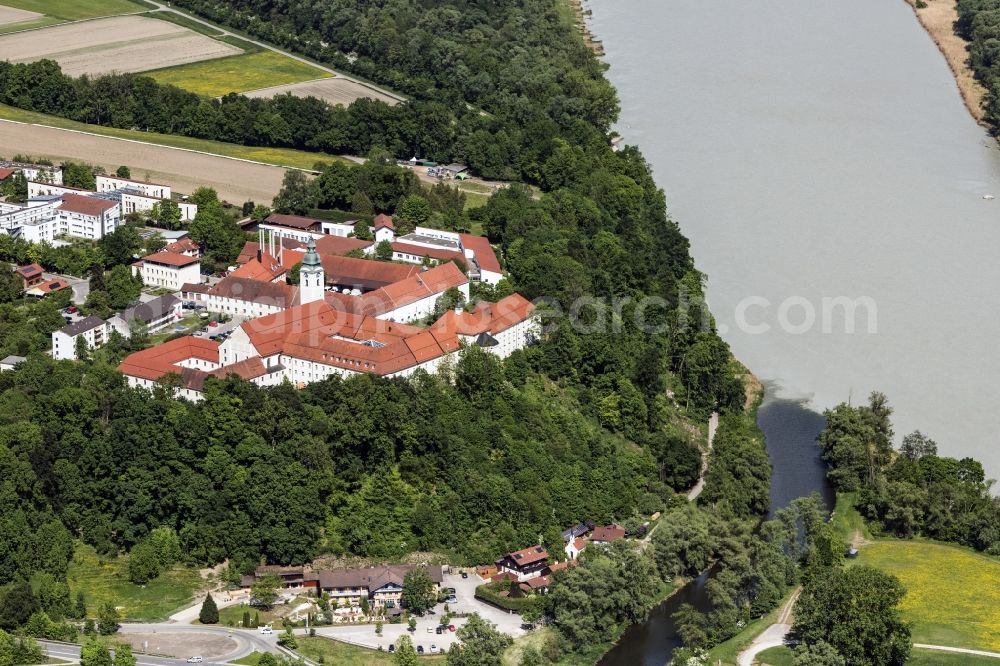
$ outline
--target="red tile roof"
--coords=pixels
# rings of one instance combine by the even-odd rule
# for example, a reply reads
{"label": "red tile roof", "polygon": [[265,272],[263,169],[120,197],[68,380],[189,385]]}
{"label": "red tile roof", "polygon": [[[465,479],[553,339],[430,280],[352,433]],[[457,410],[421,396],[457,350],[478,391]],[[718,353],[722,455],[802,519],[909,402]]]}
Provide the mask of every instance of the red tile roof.
{"label": "red tile roof", "polygon": [[17,172],[17,169],[11,168],[0,168],[0,181],[4,180],[12,175]]}
{"label": "red tile roof", "polygon": [[458,287],[467,283],[468,279],[454,263],[449,262],[430,269],[418,272],[414,275],[364,295],[362,299],[366,313],[382,314],[436,294],[440,294],[452,287]]}
{"label": "red tile roof", "polygon": [[43,269],[38,263],[33,263],[28,265],[16,268],[14,272],[26,279],[40,275],[43,273]]}
{"label": "red tile roof", "polygon": [[535,305],[519,294],[513,294],[495,303],[482,302],[477,304],[472,312],[456,313],[452,311],[446,312],[431,328],[437,328],[466,337],[473,337],[485,332],[495,335],[527,319],[535,309]]}
{"label": "red tile roof", "polygon": [[26,291],[30,295],[40,295],[42,296],[62,290],[70,287],[69,283],[64,280],[56,279],[32,286]]}
{"label": "red tile roof", "polygon": [[143,262],[155,263],[179,268],[200,262],[198,257],[181,254],[164,250],[141,258]]}
{"label": "red tile roof", "polygon": [[183,239],[176,241],[165,246],[164,251],[176,253],[195,252],[200,252],[200,246],[190,238],[183,238]]}
{"label": "red tile roof", "polygon": [[495,253],[489,241],[486,237],[467,234],[459,234],[460,240],[464,248],[472,250],[477,261],[482,269],[492,272],[498,273],[502,273],[502,269]]}
{"label": "red tile roof", "polygon": [[132,354],[125,358],[117,369],[124,374],[154,381],[171,372],[181,373],[187,369],[177,364],[185,360],[194,358],[217,364],[219,360],[218,342],[192,336],[184,336]]}
{"label": "red tile roof", "polygon": [[591,540],[595,542],[612,542],[624,538],[626,533],[625,528],[613,524],[608,526],[596,527],[591,536]]}
{"label": "red tile roof", "polygon": [[272,282],[289,271],[280,262],[266,252],[260,254],[260,258],[255,257],[240,266],[228,276],[248,279],[266,282]]}
{"label": "red tile roof", "polygon": [[548,559],[548,554],[546,550],[543,546],[533,546],[521,550],[510,553],[504,557],[512,560],[520,566],[531,564]]}
{"label": "red tile roof", "polygon": [[374,242],[352,237],[332,236],[323,236],[315,242],[317,251],[320,255],[343,255],[352,250],[361,249],[365,249],[371,246]]}
{"label": "red tile roof", "polygon": [[288,308],[293,306],[297,303],[299,295],[298,288],[280,282],[276,283],[252,279],[234,275],[230,275],[223,279],[208,291],[208,295],[248,302],[264,303],[281,308]]}
{"label": "red tile roof", "polygon": [[388,228],[392,230],[395,230],[394,224],[392,218],[385,214],[380,214],[375,217],[373,227],[375,231],[381,228]]}
{"label": "red tile roof", "polygon": [[117,206],[115,202],[97,198],[72,194],[64,194],[62,197],[62,202],[58,207],[59,209],[93,217],[97,217],[101,215],[105,212]]}

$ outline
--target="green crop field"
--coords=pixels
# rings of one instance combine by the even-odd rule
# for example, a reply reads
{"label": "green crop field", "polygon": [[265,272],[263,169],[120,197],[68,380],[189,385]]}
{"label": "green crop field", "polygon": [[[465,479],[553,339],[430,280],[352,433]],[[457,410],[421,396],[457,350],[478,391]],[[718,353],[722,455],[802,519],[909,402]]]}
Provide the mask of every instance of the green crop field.
{"label": "green crop field", "polygon": [[904,618],[913,622],[913,642],[994,651],[1000,651],[1000,560],[981,555],[969,549],[921,541],[885,541],[869,544],[862,548],[856,563],[875,567],[896,575],[908,590],[901,604]]}
{"label": "green crop field", "polygon": [[100,604],[109,601],[119,607],[122,618],[148,621],[165,619],[174,612],[190,604],[196,597],[196,592],[202,584],[202,579],[196,571],[176,566],[142,587],[134,584],[127,580],[125,558],[106,558],[99,555],[92,546],[78,544],[70,564],[67,581],[72,592],[82,591],[85,596],[89,614],[94,616]]}
{"label": "green crop field", "polygon": [[269,51],[232,56],[172,67],[144,73],[160,83],[171,84],[207,97],[218,97],[231,92],[242,92],[275,86],[297,83],[328,76],[324,71],[284,55]]}
{"label": "green crop field", "polygon": [[110,16],[144,11],[149,8],[140,2],[128,0],[0,0],[0,4],[16,8],[43,14],[49,17],[66,21],[71,21],[103,16]]}
{"label": "green crop field", "polygon": [[[1000,663],[1000,659],[995,658],[930,650],[912,649],[910,658],[907,662],[907,666],[996,666]],[[770,666],[791,666],[794,654],[790,648],[781,645],[781,647],[771,648],[760,653],[756,659],[759,664]]]}

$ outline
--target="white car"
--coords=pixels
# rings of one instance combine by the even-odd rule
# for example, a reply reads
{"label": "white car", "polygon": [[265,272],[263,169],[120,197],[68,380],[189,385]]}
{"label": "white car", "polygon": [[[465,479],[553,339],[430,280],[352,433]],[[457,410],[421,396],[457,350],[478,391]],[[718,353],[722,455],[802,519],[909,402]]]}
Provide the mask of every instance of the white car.
{"label": "white car", "polygon": [[273,632],[272,627],[269,625],[264,625],[259,628],[259,632],[262,634],[272,634]]}
{"label": "white car", "polygon": [[204,660],[202,656],[193,656],[186,659],[187,663],[202,663]]}
{"label": "white car", "polygon": [[432,644],[430,647],[430,653],[433,654],[438,654],[440,651],[436,644]]}

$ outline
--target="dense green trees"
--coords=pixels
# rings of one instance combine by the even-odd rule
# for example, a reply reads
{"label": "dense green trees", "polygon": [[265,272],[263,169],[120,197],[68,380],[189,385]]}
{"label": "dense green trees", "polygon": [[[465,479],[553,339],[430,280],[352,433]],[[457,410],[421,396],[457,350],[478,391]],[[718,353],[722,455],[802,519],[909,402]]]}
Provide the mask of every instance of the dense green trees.
{"label": "dense green trees", "polygon": [[806,583],[795,607],[794,635],[808,645],[829,644],[849,663],[865,666],[901,666],[908,660],[910,649],[910,628],[902,621],[898,605],[905,593],[903,586],[894,576],[870,567],[856,566],[847,568],[830,568]]}
{"label": "dense green trees", "polygon": [[457,636],[460,641],[449,649],[446,660],[447,666],[501,666],[503,653],[513,642],[511,637],[497,630],[496,626],[475,613],[458,629]]}
{"label": "dense green trees", "polygon": [[418,568],[410,571],[405,575],[403,583],[402,599],[406,608],[413,613],[420,614],[434,606],[437,601],[433,592],[433,582],[427,572]]}
{"label": "dense green trees", "polygon": [[843,403],[826,412],[826,426],[819,438],[824,458],[829,463],[828,478],[839,491],[858,491],[858,508],[876,531],[882,530],[904,538],[921,535],[936,539],[955,542],[995,554],[1000,552],[1000,504],[991,496],[982,465],[971,458],[956,459],[937,455],[937,444],[918,431],[904,437],[899,452],[892,449],[891,409],[884,395],[874,393],[868,405],[853,407]]}

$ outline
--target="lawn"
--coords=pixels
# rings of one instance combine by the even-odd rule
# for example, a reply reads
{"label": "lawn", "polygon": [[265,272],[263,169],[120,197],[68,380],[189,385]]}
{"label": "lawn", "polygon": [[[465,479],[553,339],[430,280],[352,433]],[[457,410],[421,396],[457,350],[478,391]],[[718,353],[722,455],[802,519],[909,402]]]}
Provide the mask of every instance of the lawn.
{"label": "lawn", "polygon": [[157,145],[188,149],[221,156],[249,160],[277,166],[311,170],[317,161],[331,162],[345,158],[318,152],[311,152],[281,148],[251,147],[228,143],[180,136],[98,126],[0,104],[0,119],[74,130],[115,138],[131,139]]}
{"label": "lawn", "polygon": [[90,546],[78,543],[68,573],[68,584],[73,592],[82,591],[86,599],[89,615],[94,616],[100,604],[109,601],[119,607],[122,618],[148,621],[165,619],[172,613],[190,604],[194,599],[203,581],[195,570],[181,567],[176,567],[143,586],[132,584],[126,578],[126,558],[103,558]]}
{"label": "lawn", "polygon": [[904,541],[884,540],[864,546],[854,563],[876,567],[898,576],[908,591],[901,604],[904,617],[913,623],[913,642],[996,651],[1000,651],[1000,560],[983,556],[969,549],[923,541]]}
{"label": "lawn", "polygon": [[12,32],[16,32],[24,30],[40,28],[58,24],[63,22],[61,20],[53,17],[45,16],[36,19],[14,23],[0,25],[0,35]]}
{"label": "lawn", "polygon": [[757,663],[761,664],[765,664],[769,666],[791,666],[793,658],[793,652],[789,647],[783,646],[770,648],[758,654],[757,659]]}
{"label": "lawn", "polygon": [[156,70],[145,73],[160,83],[173,85],[207,97],[219,97],[230,92],[242,92],[275,86],[296,83],[329,76],[327,72],[284,55],[270,51],[252,53],[221,58]]}
{"label": "lawn", "polygon": [[854,506],[857,499],[857,493],[837,493],[836,504],[830,522],[831,526],[844,543],[852,542],[855,536],[859,535],[863,540],[871,540],[871,535],[863,518]]}
{"label": "lawn", "polygon": [[136,12],[142,12],[148,9],[146,5],[128,0],[102,0],[98,2],[94,0],[0,0],[0,4],[43,14],[50,17],[67,21],[72,21],[96,17],[110,16]]}
{"label": "lawn", "polygon": [[[913,649],[910,658],[907,662],[907,666],[996,666],[1000,664],[1000,660],[995,658],[942,652],[938,651]],[[791,666],[793,655],[791,648],[783,646],[768,649],[760,653],[757,659],[758,663],[770,666]]]}
{"label": "lawn", "polygon": [[[321,637],[298,637],[298,653],[317,662],[321,658],[324,666],[391,666],[395,663],[392,656],[386,652],[381,652]],[[421,664],[443,664],[446,658],[442,655],[425,656],[419,660]]]}

